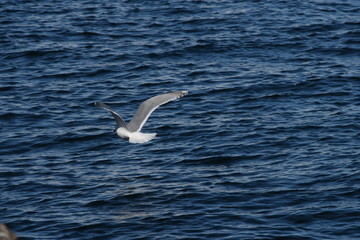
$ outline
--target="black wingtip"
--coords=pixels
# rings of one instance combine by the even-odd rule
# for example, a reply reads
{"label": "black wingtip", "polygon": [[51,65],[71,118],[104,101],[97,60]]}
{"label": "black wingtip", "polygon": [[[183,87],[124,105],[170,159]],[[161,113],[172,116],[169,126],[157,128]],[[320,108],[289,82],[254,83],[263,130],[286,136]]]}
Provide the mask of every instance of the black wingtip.
{"label": "black wingtip", "polygon": [[94,104],[93,102],[94,106],[99,107],[101,108],[101,104],[103,103],[100,102],[94,102]]}

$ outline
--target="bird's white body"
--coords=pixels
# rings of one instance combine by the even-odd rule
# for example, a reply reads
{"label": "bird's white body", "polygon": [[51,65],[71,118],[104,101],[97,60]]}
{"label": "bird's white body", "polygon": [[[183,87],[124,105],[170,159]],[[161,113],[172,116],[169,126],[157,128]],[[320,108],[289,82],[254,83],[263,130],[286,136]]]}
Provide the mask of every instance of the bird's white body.
{"label": "bird's white body", "polygon": [[153,139],[156,135],[156,133],[142,133],[138,131],[136,132],[131,132],[126,129],[122,127],[121,127],[116,130],[117,135],[121,138],[125,140],[127,140],[131,143],[144,143],[149,141]]}

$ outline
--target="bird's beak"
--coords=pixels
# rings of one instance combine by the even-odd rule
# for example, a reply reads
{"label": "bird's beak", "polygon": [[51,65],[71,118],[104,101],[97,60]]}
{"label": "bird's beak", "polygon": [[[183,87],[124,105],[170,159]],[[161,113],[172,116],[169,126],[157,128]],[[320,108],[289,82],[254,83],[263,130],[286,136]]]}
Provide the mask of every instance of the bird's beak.
{"label": "bird's beak", "polygon": [[112,131],[115,132],[116,132],[117,128],[116,128]]}

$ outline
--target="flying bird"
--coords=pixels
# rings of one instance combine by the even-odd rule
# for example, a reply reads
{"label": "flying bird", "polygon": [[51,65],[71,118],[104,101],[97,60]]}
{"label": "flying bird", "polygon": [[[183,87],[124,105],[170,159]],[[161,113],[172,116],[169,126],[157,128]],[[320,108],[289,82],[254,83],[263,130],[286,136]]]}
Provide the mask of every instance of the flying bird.
{"label": "flying bird", "polygon": [[110,112],[115,119],[117,124],[115,131],[119,137],[132,143],[144,143],[149,141],[153,139],[156,135],[156,133],[144,133],[140,132],[143,126],[153,111],[162,105],[178,98],[182,97],[188,93],[187,91],[177,91],[155,96],[141,103],[131,120],[127,125],[121,116],[107,105],[103,103],[99,102],[95,102],[95,106],[102,108]]}

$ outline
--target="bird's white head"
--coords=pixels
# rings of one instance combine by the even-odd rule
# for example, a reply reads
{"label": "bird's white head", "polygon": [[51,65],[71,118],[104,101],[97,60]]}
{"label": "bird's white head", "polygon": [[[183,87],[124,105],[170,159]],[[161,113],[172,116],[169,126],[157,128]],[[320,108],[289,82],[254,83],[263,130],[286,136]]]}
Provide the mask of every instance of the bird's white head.
{"label": "bird's white head", "polygon": [[122,127],[121,127],[117,129],[116,132],[119,137],[126,140],[129,140],[130,136],[130,132],[126,129]]}

